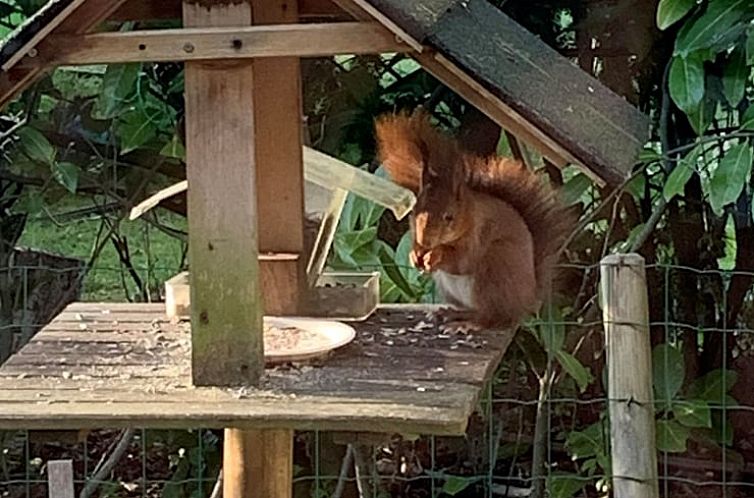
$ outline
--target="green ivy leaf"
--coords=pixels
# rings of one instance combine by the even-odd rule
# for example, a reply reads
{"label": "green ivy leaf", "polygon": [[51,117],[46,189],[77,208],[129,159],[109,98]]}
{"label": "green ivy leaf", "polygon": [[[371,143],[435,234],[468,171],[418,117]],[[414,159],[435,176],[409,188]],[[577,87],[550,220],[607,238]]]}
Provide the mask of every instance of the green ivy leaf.
{"label": "green ivy leaf", "polygon": [[556,352],[556,358],[565,371],[575,380],[582,394],[592,381],[593,377],[588,369],[577,359],[569,353],[561,349]]}
{"label": "green ivy leaf", "polygon": [[754,104],[751,104],[746,110],[741,118],[740,127],[743,130],[754,130]]}
{"label": "green ivy leaf", "polygon": [[746,52],[742,46],[738,46],[731,53],[727,61],[722,79],[724,94],[729,104],[735,108],[740,103],[744,96],[746,85],[750,71],[749,67],[746,60]]}
{"label": "green ivy leaf", "polygon": [[660,0],[657,11],[656,19],[657,25],[660,30],[664,30],[676,23],[686,15],[696,4],[695,0]]}
{"label": "green ivy leaf", "polygon": [[121,154],[125,154],[134,150],[145,144],[156,136],[157,132],[157,127],[148,116],[139,111],[131,111],[121,117],[118,123],[117,134],[120,140]]}
{"label": "green ivy leaf", "polygon": [[685,57],[695,52],[704,51],[708,59],[712,59],[715,53],[724,49],[744,31],[752,13],[749,12],[750,0],[716,0],[708,2],[706,11],[701,15],[686,23],[680,30],[676,40],[675,53]]}
{"label": "green ivy leaf", "polygon": [[686,451],[687,443],[690,433],[689,429],[685,427],[673,420],[656,420],[657,449],[664,452],[673,453],[682,453]]}
{"label": "green ivy leaf", "polygon": [[389,247],[386,245],[380,247],[378,255],[383,269],[394,285],[396,285],[409,300],[414,300],[416,296],[410,285],[404,277],[400,270],[396,265],[394,255],[392,255],[387,251],[385,246]]}
{"label": "green ivy leaf", "polygon": [[670,67],[669,80],[669,86],[670,96],[679,108],[688,114],[696,111],[699,107],[704,97],[705,89],[705,74],[702,61],[696,54],[685,57],[674,57]]}
{"label": "green ivy leaf", "polygon": [[80,170],[78,166],[69,162],[59,162],[54,164],[52,170],[55,180],[72,193],[76,192],[78,185]]}
{"label": "green ivy leaf", "polygon": [[185,160],[185,148],[180,137],[176,133],[171,139],[160,151],[160,155],[167,157],[181,160]]}
{"label": "green ivy leaf", "polygon": [[751,171],[753,156],[751,145],[744,143],[740,143],[725,152],[718,165],[712,174],[709,184],[709,199],[713,212],[718,216],[722,215],[725,206],[736,201],[743,190]]}
{"label": "green ivy leaf", "polygon": [[98,119],[109,119],[115,117],[125,104],[129,98],[135,91],[135,85],[141,70],[141,63],[132,63],[128,64],[109,64],[103,77],[101,92],[95,110],[95,114]]}
{"label": "green ivy leaf", "polygon": [[456,476],[449,476],[446,480],[443,486],[442,491],[450,496],[454,496],[464,490],[475,481],[471,478],[467,478]]}
{"label": "green ivy leaf", "polygon": [[678,401],[673,404],[673,413],[677,421],[685,427],[694,428],[712,428],[711,410],[709,406],[706,402],[697,400],[690,401]]}
{"label": "green ivy leaf", "polygon": [[669,407],[671,402],[675,397],[683,384],[685,373],[684,359],[681,353],[677,348],[667,344],[660,344],[653,349],[652,356],[652,364],[654,380],[654,389],[656,398],[663,403],[665,407]]}
{"label": "green ivy leaf", "polygon": [[712,123],[717,107],[717,100],[712,95],[706,94],[701,105],[697,107],[694,111],[688,113],[688,118],[691,125],[695,132],[700,136],[704,134]]}
{"label": "green ivy leaf", "polygon": [[571,206],[579,202],[583,195],[592,184],[591,180],[584,173],[579,173],[570,179],[562,186],[561,191],[562,200],[567,206]]}
{"label": "green ivy leaf", "polygon": [[553,498],[570,498],[574,496],[584,488],[591,480],[577,474],[562,472],[553,472],[548,478],[547,487],[549,496]]}
{"label": "green ivy leaf", "polygon": [[663,189],[663,195],[666,201],[669,201],[677,195],[683,192],[688,181],[694,173],[696,169],[696,164],[702,149],[701,145],[697,145],[684,157],[680,160],[668,176]]}
{"label": "green ivy leaf", "polygon": [[695,380],[689,388],[689,396],[694,399],[702,400],[714,403],[720,403],[723,398],[724,394],[730,391],[737,380],[737,375],[736,371],[717,369]]}
{"label": "green ivy leaf", "polygon": [[41,132],[34,128],[27,126],[18,131],[18,135],[20,139],[20,143],[27,156],[34,161],[49,165],[53,165],[58,151],[54,147]]}

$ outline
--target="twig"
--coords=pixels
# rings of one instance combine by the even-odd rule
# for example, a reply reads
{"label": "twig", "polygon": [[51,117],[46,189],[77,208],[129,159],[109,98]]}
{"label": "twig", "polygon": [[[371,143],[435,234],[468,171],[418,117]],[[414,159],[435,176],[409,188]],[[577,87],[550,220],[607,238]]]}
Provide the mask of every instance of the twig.
{"label": "twig", "polygon": [[[668,83],[670,66],[671,62],[667,62],[663,75],[662,88],[662,97],[659,130],[660,140],[664,162],[663,168],[666,173],[669,173],[671,169],[671,156],[674,152],[670,150],[669,134],[670,102]],[[667,202],[663,192],[661,195],[658,205],[652,213],[639,234],[629,248],[629,252],[636,252],[641,248],[655,229],[666,209]],[[678,164],[674,167],[682,167],[684,165]]]}
{"label": "twig", "polygon": [[559,249],[558,254],[562,254],[567,247],[580,232],[590,223],[591,223],[595,216],[617,196],[623,192],[628,184],[644,171],[638,169],[608,194],[602,202],[585,217],[581,220]]}
{"label": "twig", "polygon": [[223,480],[223,473],[221,468],[218,474],[216,482],[212,492],[209,498],[222,498]]}
{"label": "twig", "polygon": [[126,451],[135,433],[135,429],[129,428],[123,431],[119,440],[113,451],[107,459],[96,469],[94,474],[91,479],[87,481],[78,498],[89,498],[99,486],[100,482],[104,481]]}
{"label": "twig", "polygon": [[334,492],[333,493],[332,498],[341,498],[342,494],[343,494],[348,476],[349,470],[353,464],[354,456],[354,449],[352,444],[348,444],[346,452],[342,461],[338,481]]}
{"label": "twig", "polygon": [[363,452],[363,445],[354,445],[353,450],[354,466],[357,486],[360,498],[372,496],[370,486],[369,478],[363,475],[364,469],[367,468],[366,461]]}

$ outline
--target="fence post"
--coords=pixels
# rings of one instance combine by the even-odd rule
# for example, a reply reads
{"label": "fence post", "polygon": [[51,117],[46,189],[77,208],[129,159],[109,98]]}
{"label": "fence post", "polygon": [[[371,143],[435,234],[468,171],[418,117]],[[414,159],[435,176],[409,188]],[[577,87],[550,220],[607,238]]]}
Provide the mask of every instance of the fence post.
{"label": "fence post", "polygon": [[74,489],[73,466],[72,460],[52,460],[47,462],[48,486],[48,498],[74,498]]}
{"label": "fence post", "polygon": [[655,434],[655,422],[652,385],[652,370],[647,289],[644,260],[639,254],[619,254],[605,257],[601,262],[601,292],[607,354],[608,389],[613,487],[615,498],[659,498],[659,490]]}

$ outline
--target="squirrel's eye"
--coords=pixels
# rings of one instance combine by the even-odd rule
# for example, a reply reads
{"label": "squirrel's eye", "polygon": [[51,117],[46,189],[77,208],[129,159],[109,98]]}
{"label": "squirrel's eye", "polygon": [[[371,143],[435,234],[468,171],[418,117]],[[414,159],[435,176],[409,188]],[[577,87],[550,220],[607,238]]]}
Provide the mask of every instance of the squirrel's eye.
{"label": "squirrel's eye", "polygon": [[452,222],[454,218],[454,217],[451,213],[447,213],[447,212],[443,214],[443,217],[444,221],[448,222]]}

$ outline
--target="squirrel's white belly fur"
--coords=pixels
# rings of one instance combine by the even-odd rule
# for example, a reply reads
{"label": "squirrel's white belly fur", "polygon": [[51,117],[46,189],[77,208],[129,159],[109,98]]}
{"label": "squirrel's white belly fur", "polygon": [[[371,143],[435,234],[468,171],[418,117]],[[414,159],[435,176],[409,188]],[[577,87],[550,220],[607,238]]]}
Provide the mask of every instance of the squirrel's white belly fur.
{"label": "squirrel's white belly fur", "polygon": [[433,278],[443,299],[446,303],[461,308],[474,309],[472,295],[473,284],[472,277],[467,275],[455,275],[440,271],[433,272]]}

